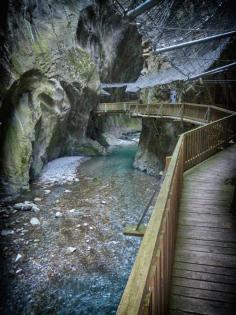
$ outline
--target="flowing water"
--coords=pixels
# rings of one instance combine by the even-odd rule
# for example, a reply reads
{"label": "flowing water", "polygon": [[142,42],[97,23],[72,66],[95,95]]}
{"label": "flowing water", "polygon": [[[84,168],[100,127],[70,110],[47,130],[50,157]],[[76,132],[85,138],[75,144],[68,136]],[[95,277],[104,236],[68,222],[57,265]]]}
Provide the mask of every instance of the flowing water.
{"label": "flowing water", "polygon": [[[74,314],[79,315],[86,314],[115,314],[116,310],[134,261],[141,239],[129,236],[124,236],[122,232],[125,225],[136,223],[157,185],[157,179],[132,168],[132,164],[137,148],[136,143],[114,149],[110,155],[102,157],[95,157],[81,164],[78,171],[79,180],[69,184],[46,186],[39,182],[32,185],[31,193],[24,196],[23,200],[33,200],[36,196],[37,204],[41,210],[37,213],[22,211],[11,214],[6,228],[14,230],[14,234],[5,237],[2,241],[5,248],[5,268],[4,273],[9,283],[5,296],[5,314]],[[41,224],[32,226],[29,222],[32,217],[37,217]],[[15,262],[17,254],[23,255],[19,261]]]}

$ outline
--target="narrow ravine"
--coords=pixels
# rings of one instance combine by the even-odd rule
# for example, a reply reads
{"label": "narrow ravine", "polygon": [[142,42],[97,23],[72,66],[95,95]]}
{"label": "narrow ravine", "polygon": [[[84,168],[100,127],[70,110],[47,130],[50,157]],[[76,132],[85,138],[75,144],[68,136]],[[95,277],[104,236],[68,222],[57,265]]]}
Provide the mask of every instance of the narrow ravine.
{"label": "narrow ravine", "polygon": [[[5,270],[5,279],[8,283],[5,300],[5,314],[12,314],[13,310],[22,314],[115,314],[120,299],[137,252],[141,239],[133,237],[124,236],[122,232],[125,225],[137,222],[140,215],[157,185],[157,179],[134,169],[132,165],[138,145],[131,141],[129,145],[115,147],[110,155],[91,158],[79,166],[76,178],[72,183],[56,184],[48,186],[39,181],[33,184],[30,193],[21,197],[21,201],[29,200],[35,202],[40,209],[37,213],[30,211],[14,211],[11,207],[6,211],[2,209],[2,214],[8,214],[4,228],[15,233],[4,236]],[[30,221],[34,216],[41,222],[37,225],[31,225]],[[18,254],[22,256],[17,262]]]}

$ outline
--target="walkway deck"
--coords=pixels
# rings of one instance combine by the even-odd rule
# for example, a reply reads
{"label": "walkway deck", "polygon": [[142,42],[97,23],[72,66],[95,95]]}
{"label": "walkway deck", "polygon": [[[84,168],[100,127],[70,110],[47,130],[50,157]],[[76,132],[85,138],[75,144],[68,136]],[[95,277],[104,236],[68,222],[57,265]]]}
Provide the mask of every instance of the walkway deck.
{"label": "walkway deck", "polygon": [[191,169],[184,174],[184,178],[177,232],[177,240],[172,278],[171,294],[169,308],[169,314],[174,315],[201,314],[236,314],[236,208],[233,212],[232,202],[234,186],[230,185],[229,179],[236,176],[236,145],[233,145],[215,155]]}

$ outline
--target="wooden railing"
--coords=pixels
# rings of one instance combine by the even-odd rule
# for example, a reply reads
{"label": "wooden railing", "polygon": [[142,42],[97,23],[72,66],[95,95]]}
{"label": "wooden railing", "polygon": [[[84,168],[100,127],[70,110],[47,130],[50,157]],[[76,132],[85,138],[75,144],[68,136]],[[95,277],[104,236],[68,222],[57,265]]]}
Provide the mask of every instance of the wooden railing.
{"label": "wooden railing", "polygon": [[[236,115],[231,113],[226,117],[221,118],[204,126],[192,130],[181,135],[175,148],[163,183],[145,233],[127,284],[117,311],[117,315],[160,314],[164,315],[168,313],[168,301],[174,250],[180,197],[181,197],[182,181],[184,171],[201,162],[213,154],[233,137],[235,137]],[[212,117],[220,117],[222,112],[214,107],[210,107]],[[222,111],[224,117],[226,111]]]}
{"label": "wooden railing", "polygon": [[185,103],[162,103],[144,104],[140,104],[136,102],[121,102],[117,103],[100,103],[96,111],[97,114],[114,113],[128,113],[134,117],[155,117],[168,118],[186,121],[201,125],[211,122],[229,115],[234,112],[218,107],[210,105],[199,104]]}

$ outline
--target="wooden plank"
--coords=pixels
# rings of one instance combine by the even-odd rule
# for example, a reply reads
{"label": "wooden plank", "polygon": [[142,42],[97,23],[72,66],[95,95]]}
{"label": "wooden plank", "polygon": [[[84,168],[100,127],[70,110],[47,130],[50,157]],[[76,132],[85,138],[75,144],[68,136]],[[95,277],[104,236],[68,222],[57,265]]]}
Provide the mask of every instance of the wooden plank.
{"label": "wooden plank", "polygon": [[207,290],[211,291],[215,291],[229,293],[236,295],[236,286],[231,284],[220,283],[209,281],[204,281],[200,280],[177,277],[173,276],[172,281],[172,285],[176,285],[188,288],[195,288]]}
{"label": "wooden plank", "polygon": [[236,269],[216,266],[211,266],[202,264],[198,264],[187,262],[175,262],[173,268],[185,270],[194,271],[198,271],[204,273],[209,273],[223,275],[228,275],[234,278],[236,284]]}
{"label": "wooden plank", "polygon": [[179,238],[178,237],[177,243],[183,244],[187,244],[207,246],[209,245],[210,246],[218,247],[223,249],[224,248],[229,248],[234,249],[236,248],[236,244],[231,242],[227,242],[219,240],[213,240],[197,239]]}
{"label": "wooden plank", "polygon": [[230,213],[223,216],[221,215],[204,214],[200,213],[201,214],[197,214],[194,212],[188,213],[188,215],[185,214],[187,213],[180,212],[178,223],[182,225],[205,226],[211,227],[228,228],[236,228],[236,221],[235,219]]}
{"label": "wooden plank", "polygon": [[170,304],[170,309],[182,310],[186,312],[190,312],[193,314],[197,314],[218,315],[235,315],[236,311],[236,305],[234,304],[225,303],[216,301],[205,301],[204,299],[200,299],[191,297],[185,297],[177,295],[171,295]]}
{"label": "wooden plank", "polygon": [[188,279],[200,280],[205,281],[217,283],[230,284],[234,285],[234,292],[236,295],[236,286],[235,277],[228,276],[209,273],[205,273],[196,271],[191,271],[173,268],[173,276],[176,277]]}
{"label": "wooden plank", "polygon": [[184,287],[176,285],[173,285],[172,288],[171,293],[177,295],[183,296],[192,297],[200,299],[223,302],[228,302],[234,304],[236,304],[236,296],[235,294],[222,292],[208,290],[195,288]]}
{"label": "wooden plank", "polygon": [[230,255],[218,254],[210,253],[196,252],[185,250],[181,250],[177,249],[175,255],[175,260],[178,261],[196,263],[208,265],[213,266],[227,267],[232,268],[236,268],[236,256]]}
{"label": "wooden plank", "polygon": [[187,213],[204,214],[211,215],[220,216],[224,217],[224,215],[228,215],[232,213],[230,207],[226,208],[227,207],[215,209],[200,207],[194,207],[189,210],[190,209],[186,207],[184,208],[181,207],[180,213]]}
{"label": "wooden plank", "polygon": [[177,237],[181,237],[193,239],[214,240],[229,241],[227,242],[235,243],[236,241],[236,233],[233,231],[227,231],[229,230],[221,231],[215,231],[209,230],[209,231],[202,228],[188,230],[190,229],[181,227],[178,229],[177,236]]}
{"label": "wooden plank", "polygon": [[236,255],[236,248],[228,247],[211,246],[207,245],[195,245],[187,243],[180,242],[178,241],[176,245],[176,249],[181,250],[179,249],[187,250],[191,250],[195,252],[202,252],[218,254],[231,255]]}
{"label": "wooden plank", "polygon": [[137,231],[137,225],[128,225],[124,228],[123,233],[125,235],[135,236],[139,237],[143,237],[145,233],[146,229],[146,227],[143,223],[138,229]]}
{"label": "wooden plank", "polygon": [[[179,219],[179,224],[183,226],[188,226],[189,228],[194,227],[201,227],[216,228],[218,227],[224,229],[231,229],[236,226],[236,222],[231,222],[227,220],[226,220],[222,222],[220,221],[219,216],[217,216],[215,215],[216,219],[211,221],[205,221],[201,219],[199,219],[199,220],[186,217],[182,218]],[[223,216],[222,220],[224,218]]]}

